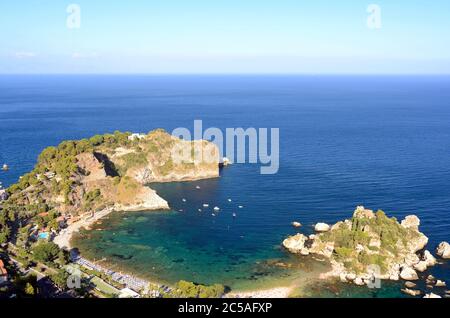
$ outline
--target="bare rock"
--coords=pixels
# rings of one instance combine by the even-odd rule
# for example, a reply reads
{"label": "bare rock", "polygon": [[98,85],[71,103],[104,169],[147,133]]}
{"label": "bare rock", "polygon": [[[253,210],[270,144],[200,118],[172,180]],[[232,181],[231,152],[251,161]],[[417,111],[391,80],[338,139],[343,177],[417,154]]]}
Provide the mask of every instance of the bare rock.
{"label": "bare rock", "polygon": [[416,254],[412,253],[411,253],[407,255],[406,256],[404,260],[404,261],[406,265],[412,267],[420,262],[420,260],[419,258]]}
{"label": "bare rock", "polygon": [[412,288],[416,287],[416,284],[410,281],[406,281],[408,282],[405,282],[405,286],[408,288]]}
{"label": "bare rock", "polygon": [[341,272],[343,273],[340,273],[339,277],[341,282],[348,282],[347,280],[347,276],[346,278],[347,274],[345,272]]}
{"label": "bare rock", "polygon": [[427,263],[425,261],[421,261],[413,266],[415,270],[416,270],[420,272],[424,272],[427,268]]}
{"label": "bare rock", "polygon": [[330,230],[330,226],[328,224],[324,223],[317,223],[315,226],[315,231],[318,232],[326,232]]}
{"label": "bare rock", "polygon": [[400,277],[405,280],[418,280],[418,276],[415,270],[412,268],[408,266],[404,266],[401,271],[400,273]]}
{"label": "bare rock", "polygon": [[430,294],[426,294],[423,298],[442,298],[442,297],[438,295],[433,293],[428,293]]}
{"label": "bare rock", "polygon": [[297,228],[302,226],[303,225],[299,222],[295,221],[293,223],[292,221],[292,226]]}
{"label": "bare rock", "polygon": [[436,253],[436,254],[442,258],[446,259],[450,259],[450,245],[449,243],[444,241],[445,242],[441,242],[437,248]]}
{"label": "bare rock", "polygon": [[354,212],[353,217],[358,218],[374,218],[375,216],[372,210],[366,209],[365,210],[364,206],[357,206]]}
{"label": "bare rock", "polygon": [[300,253],[305,247],[304,245],[308,238],[304,235],[299,233],[297,234],[289,237],[284,240],[282,244],[287,249],[291,252],[294,253]]}
{"label": "bare rock", "polygon": [[354,281],[355,284],[359,286],[365,285],[364,280],[360,277],[356,277]]}
{"label": "bare rock", "polygon": [[401,289],[402,292],[409,295],[413,296],[417,296],[421,295],[421,291],[419,290],[415,290],[407,288],[403,288],[405,289]]}
{"label": "bare rock", "polygon": [[427,267],[430,267],[436,265],[436,258],[427,250],[425,250],[422,260],[426,262]]}
{"label": "bare rock", "polygon": [[421,250],[425,248],[425,247],[428,242],[428,237],[423,234],[424,233],[418,232],[419,236],[413,239],[408,242],[408,245],[411,251],[412,252],[416,252]]}
{"label": "bare rock", "polygon": [[403,226],[405,228],[412,228],[416,230],[418,230],[420,223],[420,219],[415,215],[407,215],[401,222],[401,226]]}
{"label": "bare rock", "polygon": [[304,248],[301,249],[300,252],[301,255],[306,256],[310,254],[309,250],[308,249],[304,247]]}
{"label": "bare rock", "polygon": [[436,287],[446,287],[446,283],[445,282],[438,279],[435,284]]}

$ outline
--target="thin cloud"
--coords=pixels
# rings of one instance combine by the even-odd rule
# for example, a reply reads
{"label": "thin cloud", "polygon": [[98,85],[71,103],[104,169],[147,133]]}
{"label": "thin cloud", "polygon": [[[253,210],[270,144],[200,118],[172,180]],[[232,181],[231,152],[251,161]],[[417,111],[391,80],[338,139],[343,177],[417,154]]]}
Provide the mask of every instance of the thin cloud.
{"label": "thin cloud", "polygon": [[37,54],[33,52],[16,52],[15,54],[14,52],[14,57],[20,59],[26,59],[33,58],[37,56]]}

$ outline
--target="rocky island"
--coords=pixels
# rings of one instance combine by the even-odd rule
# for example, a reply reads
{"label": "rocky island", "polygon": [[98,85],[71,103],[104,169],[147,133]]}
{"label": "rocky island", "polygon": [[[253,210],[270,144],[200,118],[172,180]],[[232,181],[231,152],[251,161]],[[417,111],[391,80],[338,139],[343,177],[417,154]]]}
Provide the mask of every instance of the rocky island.
{"label": "rocky island", "polygon": [[[323,277],[337,277],[344,282],[350,282],[360,285],[370,285],[376,279],[403,280],[419,280],[418,272],[424,272],[427,268],[436,264],[436,259],[429,251],[424,249],[428,242],[428,238],[419,231],[420,220],[416,215],[409,215],[399,223],[394,217],[390,218],[381,210],[374,212],[359,205],[354,212],[352,218],[338,222],[331,226],[319,222],[315,227],[316,233],[309,236],[300,233],[285,239],[282,244],[289,251],[307,257],[313,255],[328,259],[332,267],[331,271],[323,275]],[[438,249],[438,255],[445,255],[446,242],[442,242]]]}

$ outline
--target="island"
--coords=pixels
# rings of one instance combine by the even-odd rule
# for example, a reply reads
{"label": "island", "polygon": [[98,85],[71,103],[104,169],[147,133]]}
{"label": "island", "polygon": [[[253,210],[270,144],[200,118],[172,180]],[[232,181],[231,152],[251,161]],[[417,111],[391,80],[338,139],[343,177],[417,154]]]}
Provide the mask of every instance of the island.
{"label": "island", "polygon": [[[358,206],[355,210],[351,219],[340,221],[331,226],[325,223],[317,223],[314,228],[317,233],[307,236],[300,233],[285,239],[282,244],[289,252],[297,254],[303,257],[321,257],[331,263],[332,270],[323,274],[322,278],[334,277],[338,278],[343,282],[372,286],[379,280],[399,280],[412,281],[420,279],[418,273],[424,272],[428,268],[435,265],[437,261],[430,251],[424,250],[429,240],[419,229],[420,221],[418,217],[414,215],[407,216],[399,223],[395,217],[388,217],[383,210],[374,211]],[[402,291],[413,296],[421,295],[420,291],[407,288],[414,287],[415,283],[409,282]],[[436,254],[445,259],[446,242],[441,242]],[[432,277],[427,277],[427,284],[439,287],[439,282]]]}

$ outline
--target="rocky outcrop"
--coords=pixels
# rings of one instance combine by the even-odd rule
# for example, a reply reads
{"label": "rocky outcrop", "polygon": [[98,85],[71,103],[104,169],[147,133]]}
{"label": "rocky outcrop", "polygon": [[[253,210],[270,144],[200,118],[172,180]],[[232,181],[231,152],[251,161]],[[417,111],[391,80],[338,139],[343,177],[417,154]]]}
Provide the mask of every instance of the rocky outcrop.
{"label": "rocky outcrop", "polygon": [[0,201],[3,201],[8,199],[8,194],[5,189],[0,189]]}
{"label": "rocky outcrop", "polygon": [[296,227],[297,228],[302,226],[303,225],[299,222],[295,221],[291,223],[293,227]]}
{"label": "rocky outcrop", "polygon": [[405,280],[418,280],[419,277],[414,269],[408,266],[404,266],[401,271],[400,273],[400,277]]}
{"label": "rocky outcrop", "polygon": [[301,253],[301,251],[305,249],[305,244],[308,239],[305,235],[299,233],[295,235],[285,239],[282,243],[284,247],[290,251],[292,253]]}
{"label": "rocky outcrop", "polygon": [[427,269],[427,265],[425,261],[421,261],[419,262],[413,266],[415,270],[419,272],[423,272]]}
{"label": "rocky outcrop", "polygon": [[324,223],[317,223],[314,228],[316,232],[326,232],[330,230],[330,226],[328,224]]}
{"label": "rocky outcrop", "polygon": [[422,260],[424,261],[427,267],[430,267],[436,265],[437,261],[435,257],[427,250],[425,250],[423,256]]}
{"label": "rocky outcrop", "polygon": [[375,217],[373,210],[367,209],[363,206],[357,206],[353,214],[353,217],[358,218],[364,218],[371,219]]}
{"label": "rocky outcrop", "polygon": [[436,254],[442,258],[446,259],[450,259],[450,245],[449,243],[444,241],[445,242],[441,242],[437,248],[436,253]]}
{"label": "rocky outcrop", "polygon": [[409,295],[414,296],[419,296],[423,293],[419,290],[415,290],[407,288],[403,288],[405,289],[401,289],[402,292]]}
{"label": "rocky outcrop", "polygon": [[442,298],[442,297],[438,295],[433,293],[428,293],[430,294],[426,294],[423,298]]}
{"label": "rocky outcrop", "polygon": [[428,250],[421,253],[429,239],[419,231],[420,220],[415,215],[409,215],[400,223],[394,218],[387,217],[383,211],[374,212],[359,205],[355,210],[351,219],[338,222],[330,227],[326,224],[318,223],[315,227],[317,233],[308,237],[301,233],[283,240],[283,246],[293,253],[304,255],[319,255],[328,258],[332,267],[330,272],[321,276],[324,277],[337,276],[342,282],[351,282],[359,285],[370,284],[374,278],[394,280],[415,280],[419,278],[417,272],[422,272],[437,262]]}
{"label": "rocky outcrop", "polygon": [[417,216],[413,215],[407,215],[401,222],[401,226],[402,226],[405,228],[410,228],[416,230],[418,230],[420,224],[420,220]]}
{"label": "rocky outcrop", "polygon": [[113,208],[118,211],[135,212],[139,211],[156,210],[165,210],[170,208],[166,200],[162,199],[155,191],[147,187],[143,187],[140,192],[136,197],[135,202],[130,204],[126,204],[116,203]]}
{"label": "rocky outcrop", "polygon": [[416,284],[410,281],[406,281],[408,282],[405,282],[405,287],[409,288],[413,288],[417,286]]}

